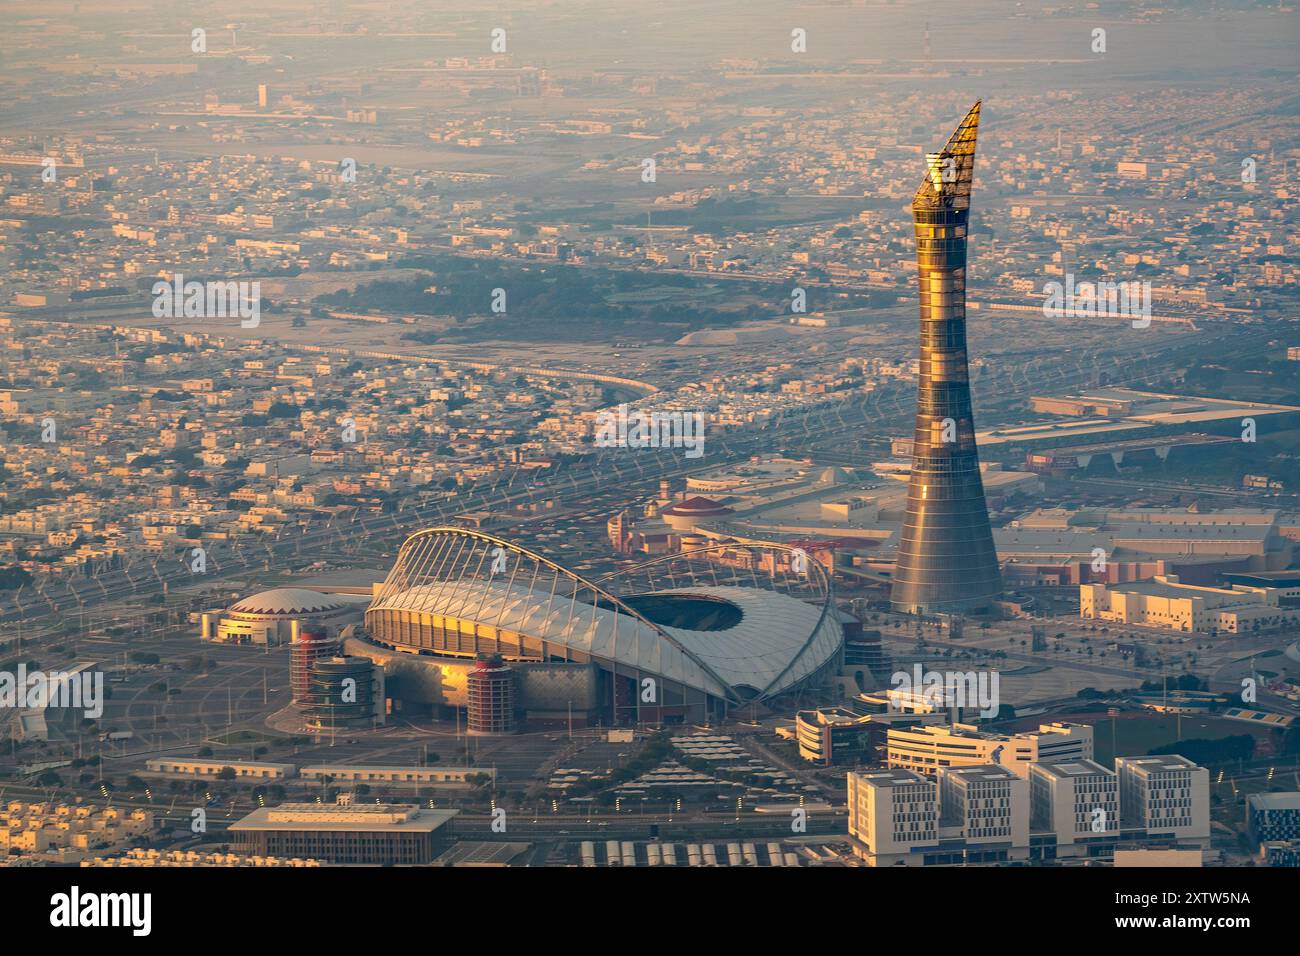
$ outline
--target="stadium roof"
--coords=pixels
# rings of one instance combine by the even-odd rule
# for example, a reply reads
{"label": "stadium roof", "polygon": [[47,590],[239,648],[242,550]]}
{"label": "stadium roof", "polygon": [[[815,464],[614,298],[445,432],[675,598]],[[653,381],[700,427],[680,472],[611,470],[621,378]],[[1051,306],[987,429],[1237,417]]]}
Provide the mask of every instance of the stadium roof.
{"label": "stadium roof", "polygon": [[823,615],[821,608],[788,595],[759,588],[727,586],[696,586],[651,592],[656,596],[698,596],[730,603],[740,611],[738,623],[722,629],[696,630],[651,624],[645,617],[606,606],[550,599],[545,592],[495,581],[464,579],[449,587],[442,582],[417,585],[377,601],[369,610],[407,610],[485,622],[500,628],[535,636],[722,697],[741,687],[766,696],[783,691],[824,666],[839,649],[843,631],[833,615]]}

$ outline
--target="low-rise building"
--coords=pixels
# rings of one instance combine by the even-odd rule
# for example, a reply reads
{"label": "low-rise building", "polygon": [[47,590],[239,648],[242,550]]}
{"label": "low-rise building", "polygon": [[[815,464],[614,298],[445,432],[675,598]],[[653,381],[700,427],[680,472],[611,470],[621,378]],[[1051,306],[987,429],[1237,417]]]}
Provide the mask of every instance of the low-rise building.
{"label": "low-rise building", "polygon": [[1078,856],[1094,857],[1111,855],[1119,835],[1120,821],[1118,779],[1116,774],[1090,759],[1033,764],[1029,769],[1031,829],[1036,836],[1041,835],[1036,848],[1044,859]]}
{"label": "low-rise building", "polygon": [[84,855],[98,850],[118,848],[131,841],[146,837],[153,831],[154,821],[152,811],[142,809],[130,810],[114,807],[98,807],[84,804],[75,806],[13,801],[8,804],[0,818],[0,853],[42,855],[61,863],[77,862]]}
{"label": "low-rise building", "polygon": [[167,867],[172,868],[202,868],[206,867],[237,868],[320,867],[320,861],[313,859],[248,856],[232,853],[179,850],[161,851],[156,849],[134,848],[119,856],[100,856],[81,861],[81,867],[141,868]]}
{"label": "low-rise building", "polygon": [[1253,842],[1258,843],[1300,840],[1300,792],[1292,792],[1252,794],[1247,798],[1246,809],[1247,830]]}
{"label": "low-rise building", "polygon": [[1005,852],[998,859],[1006,860],[1028,855],[1030,814],[1028,781],[1004,766],[983,765],[945,769],[938,774],[941,837],[955,828],[957,836],[970,846]]}
{"label": "low-rise building", "polygon": [[296,774],[296,764],[252,761],[229,761],[217,759],[181,758],[155,758],[146,761],[146,768],[154,773],[214,779],[219,778],[224,770],[231,769],[237,779],[277,780],[292,777]]}
{"label": "low-rise building", "polygon": [[1157,576],[1154,580],[1120,585],[1080,584],[1080,618],[1164,628],[1180,632],[1229,633],[1277,629],[1300,622],[1300,608],[1281,606],[1283,589],[1234,585],[1229,588],[1207,587],[1180,583],[1176,576]]}
{"label": "low-rise building", "polygon": [[994,865],[1026,860],[1030,853],[1028,781],[1002,766],[986,765],[942,769],[934,779],[909,770],[892,769],[849,772],[849,831],[856,853],[871,866],[895,866]]}
{"label": "low-rise building", "polygon": [[349,802],[335,805],[292,803],[257,809],[229,827],[238,852],[246,856],[311,858],[334,864],[401,865],[429,864],[450,844],[449,824],[459,810],[432,810],[404,804],[353,804]]}
{"label": "low-rise building", "polygon": [[1198,868],[1205,865],[1205,852],[1198,848],[1152,848],[1116,849],[1114,853],[1114,867],[1137,867],[1152,868],[1183,867]]}
{"label": "low-rise building", "polygon": [[872,719],[870,715],[859,715],[847,709],[835,707],[796,712],[796,733],[800,756],[805,760],[826,766],[838,763],[869,759],[872,753]]}
{"label": "low-rise building", "polygon": [[361,621],[365,603],[364,597],[349,595],[329,595],[303,588],[274,588],[242,599],[223,612],[209,612],[201,615],[202,639],[222,643],[276,645],[299,641],[302,629],[323,630],[332,637],[346,626]]}
{"label": "low-rise building", "polygon": [[1287,841],[1274,841],[1261,844],[1259,856],[1261,861],[1265,866],[1276,867],[1300,867],[1300,840],[1289,840]]}
{"label": "low-rise building", "polygon": [[327,778],[333,783],[366,784],[383,784],[393,786],[440,786],[463,787],[470,786],[471,779],[483,777],[495,781],[496,769],[488,767],[427,767],[367,765],[363,766],[341,765],[314,765],[301,767],[298,775],[305,780],[319,780]]}
{"label": "low-rise building", "polygon": [[932,725],[889,729],[887,736],[886,762],[889,767],[914,770],[932,777],[942,768],[990,764],[1001,764],[1023,778],[1028,776],[1030,766],[1040,761],[1071,759],[1091,760],[1093,753],[1093,726],[1054,721],[1040,726],[1038,730],[1011,734],[987,733],[970,724]]}
{"label": "low-rise building", "polygon": [[863,858],[872,866],[891,866],[914,856],[921,848],[936,845],[938,830],[938,802],[935,782],[911,770],[882,769],[848,773],[849,832]]}
{"label": "low-rise building", "polygon": [[1149,838],[1166,840],[1176,843],[1194,843],[1208,849],[1210,840],[1209,772],[1181,755],[1151,755],[1135,757],[1116,757],[1115,766],[1119,779],[1122,814],[1121,825],[1126,832],[1135,829],[1143,830]]}

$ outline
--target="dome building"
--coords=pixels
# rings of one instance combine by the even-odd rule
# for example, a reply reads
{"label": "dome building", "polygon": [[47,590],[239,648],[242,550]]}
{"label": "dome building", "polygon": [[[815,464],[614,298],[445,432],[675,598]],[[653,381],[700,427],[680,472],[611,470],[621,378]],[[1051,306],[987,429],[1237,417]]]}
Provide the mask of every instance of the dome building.
{"label": "dome building", "polygon": [[285,587],[262,591],[239,600],[225,611],[204,613],[201,617],[203,639],[220,643],[278,645],[298,641],[302,628],[307,627],[333,635],[346,625],[360,622],[366,598],[347,595],[327,594],[303,588]]}
{"label": "dome building", "polygon": [[734,514],[734,510],[719,502],[702,496],[694,496],[666,507],[660,511],[659,516],[668,526],[677,531],[692,531],[700,523],[721,519]]}

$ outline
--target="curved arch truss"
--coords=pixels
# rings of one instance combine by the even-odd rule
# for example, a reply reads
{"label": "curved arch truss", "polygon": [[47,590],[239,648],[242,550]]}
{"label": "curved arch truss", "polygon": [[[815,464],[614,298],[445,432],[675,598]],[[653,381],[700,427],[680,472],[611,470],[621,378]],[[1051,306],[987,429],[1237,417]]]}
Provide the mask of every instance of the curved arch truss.
{"label": "curved arch truss", "polygon": [[[444,628],[434,646],[446,648],[456,633],[491,634],[494,640],[519,640],[521,657],[525,634],[546,660],[548,648],[561,648],[655,674],[738,704],[779,694],[822,668],[842,640],[833,608],[831,577],[815,556],[781,545],[717,545],[656,558],[593,581],[528,548],[476,529],[439,527],[417,531],[404,542],[389,573],[365,613],[368,629],[396,615],[418,627]],[[700,606],[710,600],[730,605],[726,623],[712,629],[665,621],[646,606],[667,601]]]}

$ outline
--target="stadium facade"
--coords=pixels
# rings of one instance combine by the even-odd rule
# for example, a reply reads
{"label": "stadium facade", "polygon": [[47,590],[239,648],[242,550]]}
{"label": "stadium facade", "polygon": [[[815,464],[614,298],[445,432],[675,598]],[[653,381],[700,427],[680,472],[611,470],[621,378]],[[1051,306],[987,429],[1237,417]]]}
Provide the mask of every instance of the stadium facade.
{"label": "stadium facade", "polygon": [[842,664],[843,630],[833,604],[830,577],[817,562],[790,562],[791,549],[716,545],[690,554],[665,556],[597,581],[588,580],[535,552],[477,530],[436,527],[415,533],[402,545],[392,569],[365,612],[364,634],[345,641],[346,654],[364,654],[384,666],[391,696],[400,706],[467,706],[472,668],[485,657],[500,657],[514,674],[516,707],[526,719],[617,723],[720,719],[732,708],[792,693],[822,681]]}
{"label": "stadium facade", "polygon": [[969,381],[965,312],[967,236],[980,102],[975,103],[941,152],[926,154],[928,173],[912,204],[917,251],[921,341],[918,399],[907,507],[898,550],[890,600],[895,610],[907,613],[961,612],[988,607],[1001,591],[998,561],[993,541],[977,453]]}

